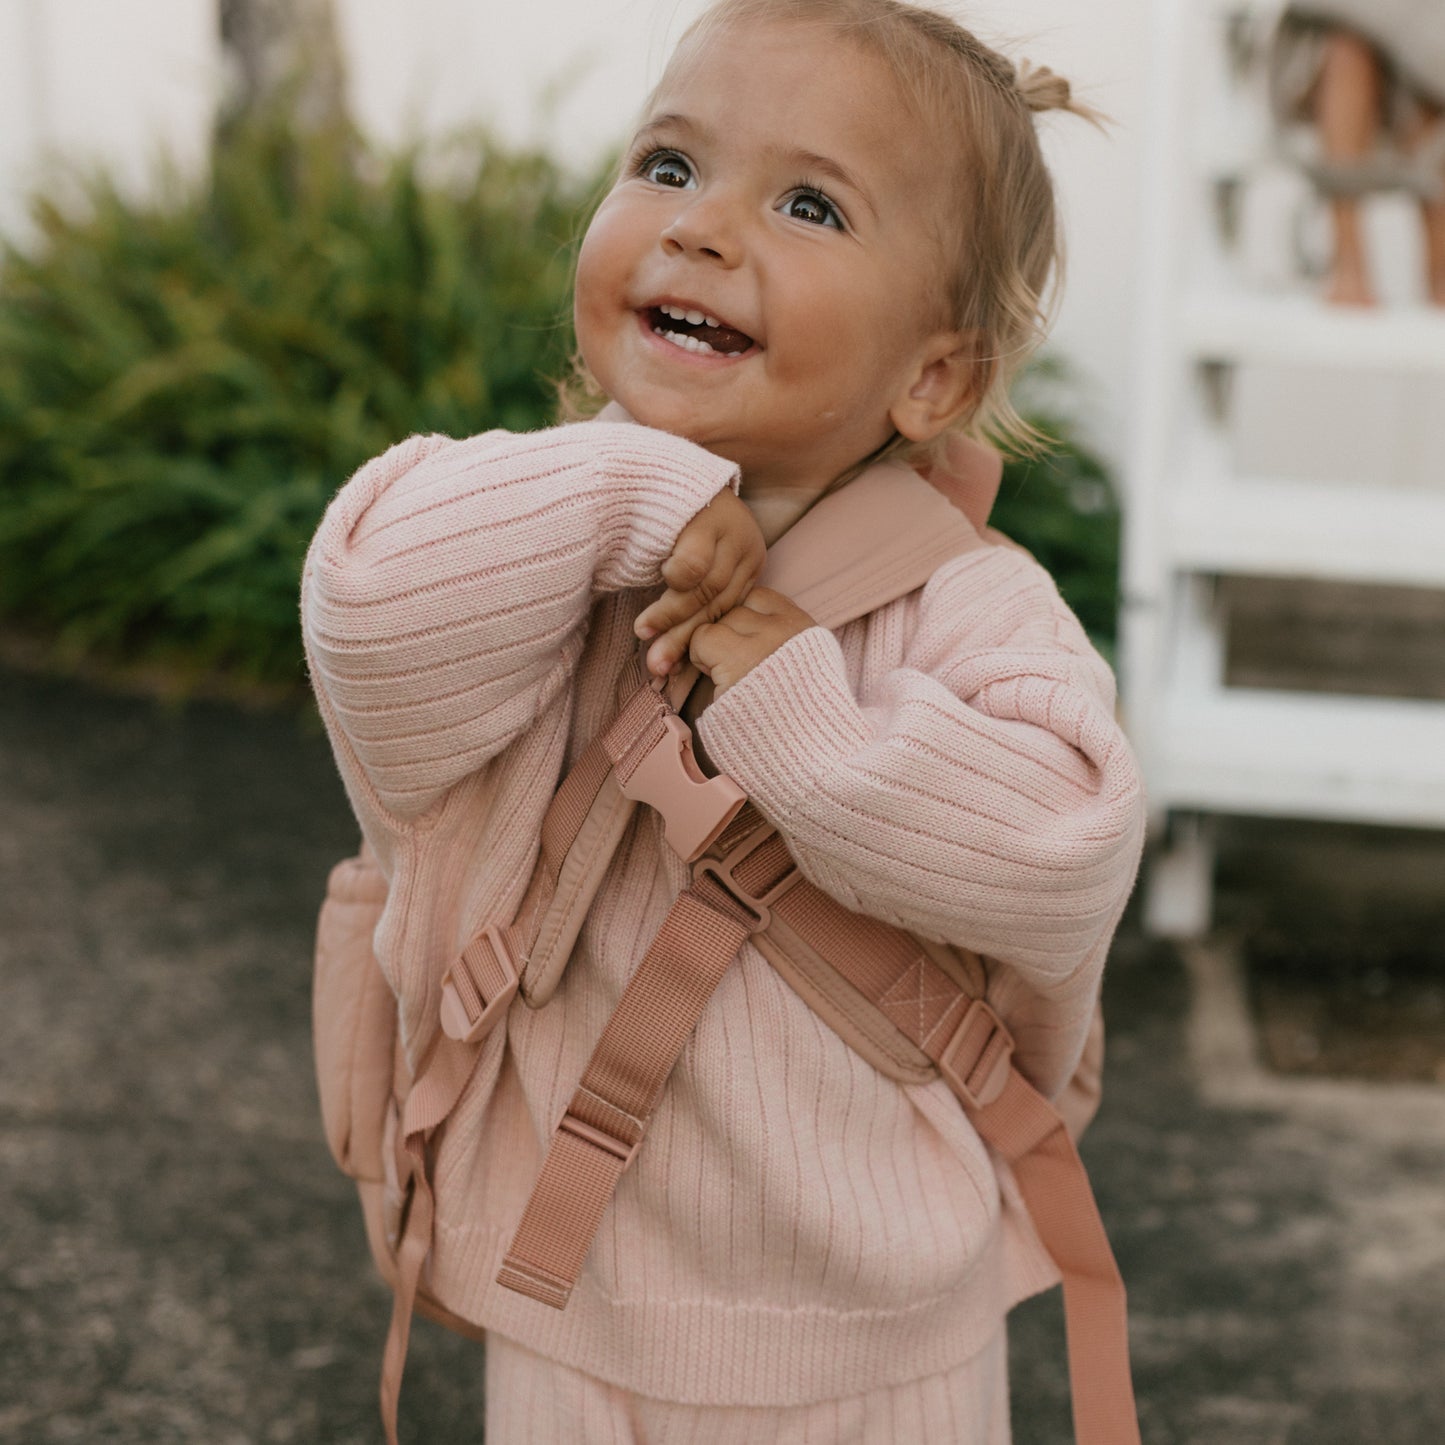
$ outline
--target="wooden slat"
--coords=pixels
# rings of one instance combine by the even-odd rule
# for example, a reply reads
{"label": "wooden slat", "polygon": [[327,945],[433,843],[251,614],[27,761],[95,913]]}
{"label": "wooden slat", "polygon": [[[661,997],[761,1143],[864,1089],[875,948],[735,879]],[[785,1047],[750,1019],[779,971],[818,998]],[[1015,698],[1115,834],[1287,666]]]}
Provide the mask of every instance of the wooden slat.
{"label": "wooden slat", "polygon": [[1244,477],[1210,480],[1200,477],[1181,487],[1170,503],[1168,551],[1174,564],[1185,570],[1283,577],[1301,577],[1410,586],[1445,587],[1445,489],[1411,491]]}
{"label": "wooden slat", "polygon": [[1155,807],[1445,828],[1445,707],[1433,702],[1325,696],[1275,691],[1236,689],[1201,695],[1170,695],[1161,711],[1150,792]]}
{"label": "wooden slat", "polygon": [[1199,292],[1184,302],[1181,337],[1187,351],[1201,361],[1250,362],[1314,368],[1377,369],[1393,372],[1445,373],[1445,315],[1432,308],[1383,308],[1373,311],[1324,306],[1314,297],[1241,292]]}

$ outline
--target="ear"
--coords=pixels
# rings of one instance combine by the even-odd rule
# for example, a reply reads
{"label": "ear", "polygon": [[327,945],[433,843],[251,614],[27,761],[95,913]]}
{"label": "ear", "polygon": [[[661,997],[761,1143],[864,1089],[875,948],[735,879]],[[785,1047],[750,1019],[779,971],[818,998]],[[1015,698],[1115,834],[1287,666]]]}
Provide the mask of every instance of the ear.
{"label": "ear", "polygon": [[982,333],[954,331],[932,336],[917,357],[905,387],[888,412],[895,430],[913,443],[932,441],[977,402],[987,384],[988,366],[983,358]]}

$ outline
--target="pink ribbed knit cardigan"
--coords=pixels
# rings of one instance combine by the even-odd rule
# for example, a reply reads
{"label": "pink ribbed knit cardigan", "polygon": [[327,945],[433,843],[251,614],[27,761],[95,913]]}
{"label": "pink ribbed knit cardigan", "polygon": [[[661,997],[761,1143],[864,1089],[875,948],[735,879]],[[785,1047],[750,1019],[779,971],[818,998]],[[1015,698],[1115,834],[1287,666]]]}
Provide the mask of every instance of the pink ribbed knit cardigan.
{"label": "pink ribbed knit cardigan", "polygon": [[[569,1306],[561,1313],[499,1288],[494,1278],[555,1124],[624,985],[687,875],[648,809],[640,809],[614,859],[556,997],[541,1011],[514,1005],[438,1144],[431,1288],[450,1308],[545,1355],[648,1396],[700,1404],[795,1404],[852,1394],[955,1366],[994,1338],[1010,1305],[1055,1279],[1012,1189],[944,1085],[902,1086],[877,1074],[822,1023],[749,945],[729,970],[672,1077],[634,1167],[624,1176]],[[595,422],[532,434],[413,438],[360,470],[332,503],[309,553],[302,614],[313,681],[351,801],[391,883],[376,950],[397,994],[412,1064],[431,1040],[444,967],[485,921],[510,919],[533,866],[541,817],[563,770],[611,714],[614,681],[679,530],[737,471],[691,443],[636,425]],[[988,994],[1014,1027],[1026,1072],[1057,1092],[1078,1060],[1110,939],[1134,877],[1143,830],[1136,765],[1113,717],[1113,679],[1041,568],[1015,549],[988,546],[945,565],[925,588],[833,633],[818,626],[797,635],[711,705],[698,723],[707,753],[786,835],[803,874],[847,906],[989,958]]]}

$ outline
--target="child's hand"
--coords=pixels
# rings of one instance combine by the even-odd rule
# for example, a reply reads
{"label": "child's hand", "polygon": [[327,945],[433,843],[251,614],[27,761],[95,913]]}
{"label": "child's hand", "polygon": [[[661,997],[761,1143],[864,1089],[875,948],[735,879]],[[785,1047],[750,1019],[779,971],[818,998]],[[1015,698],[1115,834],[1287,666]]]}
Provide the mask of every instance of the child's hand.
{"label": "child's hand", "polygon": [[701,625],[693,632],[689,653],[692,662],[713,681],[713,697],[720,695],[795,635],[815,625],[815,620],[787,597],[769,587],[753,588],[740,605],[730,610],[715,623]]}
{"label": "child's hand", "polygon": [[633,627],[639,639],[655,638],[647,653],[648,669],[661,677],[677,666],[686,654],[695,630],[728,614],[748,593],[766,558],[766,548],[762,534],[747,505],[730,491],[722,491],[687,523],[680,533],[671,554],[660,570],[668,590],[640,614]]}

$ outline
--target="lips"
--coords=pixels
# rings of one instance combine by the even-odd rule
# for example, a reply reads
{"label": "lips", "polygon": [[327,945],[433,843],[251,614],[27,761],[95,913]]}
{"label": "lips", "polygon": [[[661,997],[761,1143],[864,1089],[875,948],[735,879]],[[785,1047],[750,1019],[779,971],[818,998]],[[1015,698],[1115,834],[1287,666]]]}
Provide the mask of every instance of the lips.
{"label": "lips", "polygon": [[643,314],[653,331],[683,349],[701,354],[710,353],[736,357],[757,345],[751,336],[702,309],[681,303],[664,302],[643,309]]}

